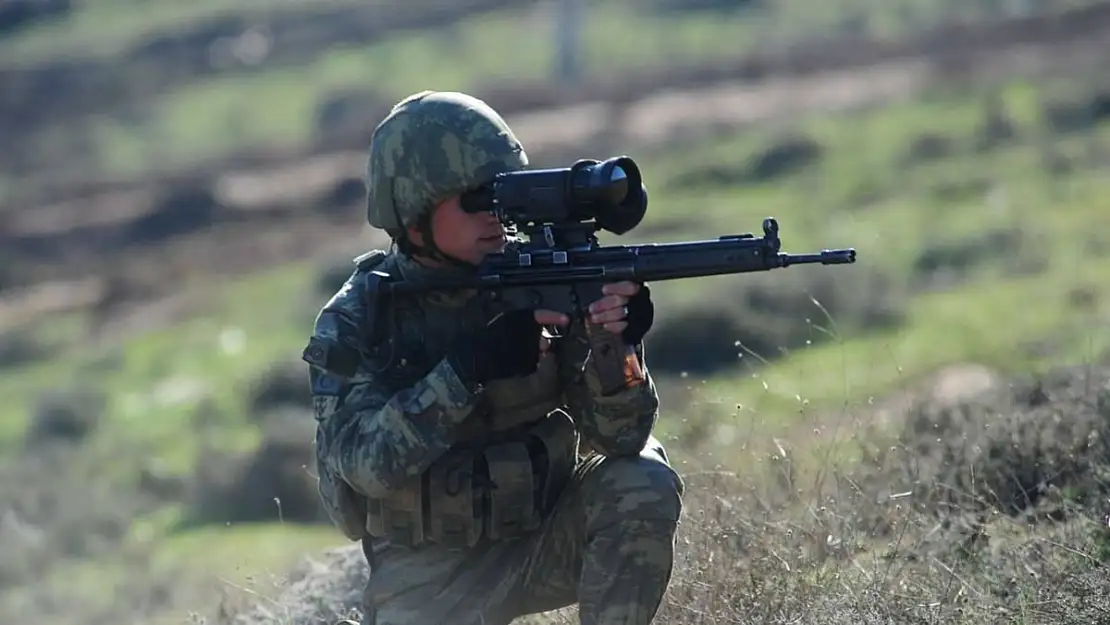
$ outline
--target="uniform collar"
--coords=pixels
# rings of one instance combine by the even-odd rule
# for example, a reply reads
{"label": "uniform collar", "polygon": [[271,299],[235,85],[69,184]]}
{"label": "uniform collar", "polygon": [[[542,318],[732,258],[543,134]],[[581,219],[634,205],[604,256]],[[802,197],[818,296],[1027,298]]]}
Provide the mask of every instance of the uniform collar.
{"label": "uniform collar", "polygon": [[407,281],[418,282],[425,280],[448,279],[455,277],[471,277],[476,270],[475,268],[453,265],[448,265],[433,267],[421,264],[413,258],[403,254],[397,253],[397,266],[402,279]]}
{"label": "uniform collar", "polygon": [[[411,257],[398,253],[396,261],[398,272],[402,280],[412,282],[430,281],[456,278],[472,277],[476,269],[468,267],[452,265],[447,265],[440,267],[432,267],[421,264]],[[441,306],[454,307],[463,306],[477,294],[473,289],[464,291],[432,291],[424,294],[423,298],[430,302]]]}

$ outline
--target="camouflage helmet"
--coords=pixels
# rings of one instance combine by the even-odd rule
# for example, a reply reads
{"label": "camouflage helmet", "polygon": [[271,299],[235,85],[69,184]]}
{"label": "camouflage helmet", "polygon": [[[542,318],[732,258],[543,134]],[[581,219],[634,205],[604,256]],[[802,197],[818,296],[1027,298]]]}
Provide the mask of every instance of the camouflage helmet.
{"label": "camouflage helmet", "polygon": [[399,102],[374,130],[370,143],[367,167],[367,219],[371,226],[393,233],[415,223],[438,202],[489,181],[497,173],[520,170],[527,166],[529,160],[520,143],[501,116],[483,101],[463,93],[423,91],[409,96]]}

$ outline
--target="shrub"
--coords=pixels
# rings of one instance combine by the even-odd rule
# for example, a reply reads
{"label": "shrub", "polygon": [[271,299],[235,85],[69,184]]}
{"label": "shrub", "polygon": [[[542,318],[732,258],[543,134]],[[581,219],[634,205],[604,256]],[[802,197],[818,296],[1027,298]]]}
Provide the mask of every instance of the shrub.
{"label": "shrub", "polygon": [[277,363],[251,381],[247,394],[248,410],[252,418],[257,418],[272,410],[290,408],[311,409],[313,404],[309,386],[307,364],[299,361]]}
{"label": "shrub", "polygon": [[691,188],[760,183],[781,178],[794,173],[818,161],[823,155],[824,151],[821,145],[813,139],[800,135],[789,135],[774,141],[746,159],[734,162],[718,162],[698,163],[690,169],[675,176],[670,180],[670,184],[678,188]]}
{"label": "shrub", "polygon": [[318,500],[316,481],[310,468],[315,466],[312,429],[304,420],[289,419],[272,422],[256,452],[245,454],[232,454],[210,451],[204,452],[198,462],[191,489],[189,518],[185,524],[280,521],[294,523],[326,522],[327,518]]}
{"label": "shrub", "polygon": [[158,502],[138,491],[128,481],[106,477],[118,455],[136,451],[116,447],[101,455],[86,447],[62,445],[29,449],[4,459],[0,466],[0,589],[39,580],[55,563],[72,558],[94,558],[118,551],[119,542],[126,536],[133,519],[150,512]]}
{"label": "shrub", "polygon": [[1110,491],[1110,386],[1098,373],[1075,369],[1013,384],[1004,391],[948,407],[919,403],[909,414],[898,444],[906,448],[907,483],[917,483],[926,490],[921,494],[940,506],[999,511],[1014,515],[1032,510],[1050,495],[1086,505],[1101,505],[1101,497]]}
{"label": "shrub", "polygon": [[30,449],[57,443],[68,444],[80,443],[93,433],[102,420],[105,400],[102,394],[84,389],[65,390],[45,393],[38,401],[30,418],[30,422],[25,435],[25,443]]}
{"label": "shrub", "polygon": [[34,337],[20,332],[12,332],[0,335],[0,369],[17,367],[43,359],[52,351]]}
{"label": "shrub", "polygon": [[785,351],[824,341],[837,334],[898,324],[903,317],[905,300],[902,293],[885,275],[858,266],[847,272],[810,271],[805,267],[757,275],[753,274],[714,278],[721,286],[712,286],[713,291],[727,294],[708,301],[699,301],[673,311],[660,306],[656,325],[644,341],[652,370],[663,372],[707,373],[737,364],[738,358],[754,355],[756,359],[774,359]]}
{"label": "shrub", "polygon": [[1043,105],[1043,115],[1050,129],[1058,133],[1065,134],[1088,131],[1110,118],[1110,92],[1098,92],[1071,100],[1059,100]]}
{"label": "shrub", "polygon": [[921,250],[913,265],[913,285],[921,289],[947,286],[966,280],[974,273],[989,265],[996,265],[1004,275],[1014,276],[1042,271],[1047,265],[1047,253],[1034,238],[1020,228],[1016,227],[992,228],[964,237],[949,239],[937,239]]}

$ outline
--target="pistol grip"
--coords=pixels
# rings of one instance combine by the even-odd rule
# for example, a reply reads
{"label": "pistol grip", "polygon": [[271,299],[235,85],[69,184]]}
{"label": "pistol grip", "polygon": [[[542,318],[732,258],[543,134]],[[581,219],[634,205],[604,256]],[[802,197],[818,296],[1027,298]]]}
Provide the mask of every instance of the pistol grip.
{"label": "pistol grip", "polygon": [[629,388],[637,386],[645,381],[645,376],[634,347],[626,344],[620,335],[605,330],[603,326],[586,322],[586,332],[591,349],[589,366],[593,367],[601,386],[601,395],[611,396]]}

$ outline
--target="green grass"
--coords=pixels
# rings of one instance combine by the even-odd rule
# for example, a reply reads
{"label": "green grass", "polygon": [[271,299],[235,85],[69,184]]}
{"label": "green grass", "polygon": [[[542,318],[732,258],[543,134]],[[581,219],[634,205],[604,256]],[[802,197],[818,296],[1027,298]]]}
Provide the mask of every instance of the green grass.
{"label": "green grass", "polygon": [[[514,80],[545,80],[553,74],[555,21],[552,15],[526,9],[510,9],[462,20],[452,31],[431,30],[397,34],[367,45],[330,47],[300,65],[264,68],[251,74],[186,81],[152,99],[142,121],[100,116],[85,123],[98,158],[90,160],[106,174],[135,173],[156,162],[167,165],[189,163],[247,146],[300,146],[314,137],[316,110],[337,89],[367,89],[390,101],[422,89],[481,91],[486,84]],[[807,41],[844,29],[888,37],[935,23],[944,16],[984,19],[998,13],[979,14],[961,2],[901,2],[781,0],[754,11],[659,13],[634,0],[592,4],[583,34],[582,53],[588,75],[597,80],[623,72],[740,55],[774,46]],[[190,3],[154,3],[137,12],[132,2],[84,3],[72,16],[15,34],[0,44],[0,58],[26,62],[62,55],[93,54],[108,55],[152,32],[234,10],[225,0]],[[258,0],[235,11],[291,7],[275,0]],[[347,3],[343,0],[315,0],[322,5]],[[51,150],[45,135],[40,149]]]}
{"label": "green grass", "polygon": [[[865,404],[947,365],[973,361],[1007,373],[1029,373],[1050,364],[1087,362],[1110,348],[1110,331],[1105,322],[1107,311],[1105,303],[1099,317],[1073,308],[1066,298],[1078,286],[1095,287],[1110,278],[1110,259],[1104,258],[1087,267],[1061,267],[1042,276],[917,297],[907,326],[892,331],[827,343],[797,352],[760,370],[748,379],[739,382],[733,374],[716,375],[705,389],[706,396],[740,400],[741,414],[754,416],[773,426],[795,411],[845,408],[863,411]],[[1064,332],[1064,348],[1047,358],[1029,352],[1038,339],[1057,337]]]}
{"label": "green grass", "polygon": [[176,535],[161,545],[154,560],[155,564],[165,566],[180,566],[184,564],[190,569],[241,585],[246,585],[262,571],[269,571],[277,575],[286,570],[303,554],[343,544],[344,540],[326,527],[303,527],[271,523],[267,524],[239,524],[228,527],[198,529]]}
{"label": "green grass", "polygon": [[[0,41],[0,59],[8,65],[27,65],[55,58],[110,57],[121,54],[148,38],[163,32],[188,28],[204,20],[234,15],[262,15],[328,7],[358,5],[351,0],[250,0],[232,3],[227,0],[195,0],[188,2],[117,0],[104,0],[94,3],[79,3],[67,14],[21,29]],[[840,29],[846,32],[879,36],[896,36],[946,19],[985,20],[1006,15],[1006,11],[990,4],[981,5],[953,0],[823,0],[769,0],[754,10],[742,10],[735,13],[751,21],[758,21],[775,36],[797,38],[817,32]],[[642,0],[624,0],[620,2],[589,2],[590,17],[599,16],[599,24],[609,30],[620,23],[608,21],[610,7],[618,7],[632,18],[631,26],[650,4]],[[707,34],[700,23],[677,19],[673,28],[644,31],[642,41],[651,42],[660,34],[666,35],[664,40],[676,42],[690,35]],[[1032,2],[1033,10],[1090,4],[1090,0],[1041,1]],[[689,40],[695,47],[706,39],[695,37]],[[436,4],[428,2],[428,13],[434,13]]]}
{"label": "green grass", "polygon": [[[313,137],[316,110],[336,89],[371,89],[376,95],[393,101],[422,89],[478,91],[487,83],[511,80],[543,80],[553,72],[553,21],[526,11],[514,10],[466,19],[449,37],[438,31],[399,34],[369,45],[332,48],[307,64],[246,75],[211,79],[185,84],[156,98],[149,120],[137,126],[132,123],[103,118],[96,123],[94,135],[105,157],[104,167],[110,172],[133,171],[156,157],[184,163],[248,145],[299,145]],[[691,14],[668,18],[643,13],[629,14],[621,4],[594,7],[583,35],[583,55],[591,78],[649,66],[742,53],[758,43],[759,21]]]}
{"label": "green grass", "polygon": [[24,66],[53,59],[65,58],[110,57],[123,53],[153,34],[186,29],[204,20],[236,15],[247,15],[302,10],[307,7],[321,7],[354,5],[361,4],[353,0],[246,0],[235,2],[227,0],[206,0],[143,2],[132,0],[100,0],[96,2],[78,2],[68,14],[23,28],[0,41],[0,57],[5,65]]}
{"label": "green grass", "polygon": [[[94,613],[118,608],[115,604],[131,594],[129,588],[138,574],[147,580],[163,580],[172,587],[183,588],[195,583],[198,596],[183,599],[197,601],[196,609],[207,610],[205,603],[219,601],[221,594],[232,597],[247,595],[252,598],[276,596],[288,570],[305,555],[343,544],[327,527],[300,527],[274,524],[246,524],[196,530],[160,539],[157,551],[149,552],[146,545],[136,543],[126,545],[116,553],[93,561],[71,561],[57,566],[39,582],[37,590],[41,593],[67,597]],[[145,622],[170,625],[184,622],[184,610],[164,610]]]}
{"label": "green grass", "polygon": [[188,471],[198,442],[194,437],[181,437],[182,430],[189,431],[200,403],[228,428],[222,442],[230,448],[249,446],[257,433],[243,422],[244,392],[255,375],[275,361],[290,360],[299,356],[299,343],[310,329],[311,318],[301,314],[296,325],[290,317],[290,302],[300,301],[312,278],[312,266],[286,266],[215,290],[213,297],[220,304],[207,316],[145,334],[106,353],[76,347],[68,357],[19,370],[0,379],[0,394],[15,401],[6,405],[0,420],[0,443],[14,441],[23,432],[24,416],[36,397],[25,390],[65,387],[73,381],[96,386],[108,392],[110,419],[104,437],[107,445],[123,442],[143,442],[150,451],[150,459],[182,471]]}
{"label": "green grass", "polygon": [[[1110,128],[1102,127],[1082,136],[1052,137],[1028,104],[1029,85],[1009,85],[1005,99],[1017,112],[1019,138],[981,153],[972,146],[983,112],[980,99],[949,95],[847,116],[821,116],[800,121],[791,132],[817,140],[824,152],[819,161],[782,178],[687,188],[679,186],[683,175],[710,165],[740,171],[779,136],[766,131],[712,138],[638,156],[652,192],[652,206],[644,227],[667,227],[652,240],[676,240],[755,230],[765,215],[778,216],[789,252],[853,245],[860,251],[859,265],[830,268],[794,267],[789,272],[825,272],[833,282],[854,271],[878,267],[909,283],[921,252],[943,240],[960,240],[992,229],[1017,228],[1032,238],[1016,253],[1043,259],[1038,272],[1008,273],[1002,259],[992,259],[949,288],[914,292],[904,324],[881,332],[846,335],[789,353],[753,373],[740,360],[736,369],[685,381],[696,389],[691,406],[670,406],[659,426],[665,436],[680,434],[689,420],[712,419],[761,435],[788,432],[815,415],[865,416],[868,405],[950,363],[978,362],[1009,372],[1025,372],[1062,362],[1080,362],[1110,348],[1110,305],[1105,298],[1086,308],[1075,305],[1073,295],[1084,288],[1096,294],[1110,279],[1110,256],[1095,247],[1110,242],[1110,187],[1097,154],[1110,153]],[[247,384],[275,361],[295,361],[323,295],[308,296],[316,268],[306,264],[281,268],[231,283],[207,295],[213,304],[208,314],[174,327],[130,337],[108,356],[73,347],[65,356],[0,377],[0,442],[17,446],[28,407],[39,390],[79,381],[100,386],[110,395],[109,421],[91,444],[106,449],[119,442],[144,446],[147,460],[187,474],[201,442],[193,433],[199,397],[222,426],[221,445],[246,450],[258,440],[258,429],[246,421],[244,394]],[[176,513],[167,511],[136,524],[136,535],[154,543],[159,561],[187,563],[202,542],[221,556],[195,564],[228,575],[275,570],[290,553],[343,542],[337,533],[288,527],[199,530],[161,542]],[[718,302],[726,277],[658,284],[654,289],[661,309]],[[902,157],[918,135],[939,132],[955,139],[949,157],[909,165]],[[1043,167],[1049,154],[1071,156],[1072,170],[1053,174]],[[220,333],[229,329],[245,339],[238,350],[221,349]],[[961,195],[943,191],[966,182],[984,183]],[[119,457],[118,474],[134,471],[134,458]],[[834,326],[837,320],[815,319],[816,324]]]}
{"label": "green grass", "polygon": [[[976,100],[940,100],[893,106],[848,117],[820,117],[802,122],[794,132],[817,139],[828,152],[821,162],[783,180],[667,193],[667,181],[707,166],[739,168],[776,136],[757,132],[711,140],[664,154],[648,154],[641,160],[646,180],[660,179],[664,190],[653,195],[653,218],[670,224],[671,231],[654,239],[679,240],[748,231],[757,232],[763,216],[778,217],[786,251],[811,251],[827,247],[856,247],[861,257],[856,266],[791,268],[781,271],[826,273],[833,283],[857,267],[879,268],[908,280],[922,251],[940,243],[965,240],[990,230],[1018,229],[1030,237],[1014,255],[1043,259],[1044,270],[1031,276],[1007,276],[1003,266],[1009,258],[991,258],[971,273],[971,282],[950,290],[920,293],[912,299],[904,326],[864,336],[844,336],[796,351],[747,377],[725,372],[697,381],[695,396],[712,417],[755,422],[772,433],[813,412],[866,411],[869,402],[908,385],[947,364],[975,361],[1012,374],[1094,358],[1110,348],[1110,304],[1103,298],[1094,310],[1075,306],[1071,298],[1079,291],[1099,292],[1110,276],[1110,258],[1103,252],[1110,230],[1110,206],[1105,175],[1097,155],[1110,148],[1110,128],[1101,127],[1086,135],[1048,140],[1040,117],[1023,109],[1029,85],[1015,84],[1004,90],[1020,132],[1029,138],[983,154],[960,146],[951,157],[909,167],[900,164],[908,145],[920,133],[939,132],[966,146],[981,120],[982,109]],[[692,302],[736,282],[721,277],[655,285],[660,302]],[[1044,168],[1046,144],[1057,154],[1070,154],[1079,165],[1069,174],[1054,174]],[[986,183],[974,192],[954,198],[937,191],[965,181]],[[855,188],[872,190],[877,199],[856,203]],[[812,323],[836,334],[836,319],[817,319]],[[663,418],[663,430],[680,431],[682,426]],[[1044,340],[1052,343],[1047,354],[1036,348]]]}

